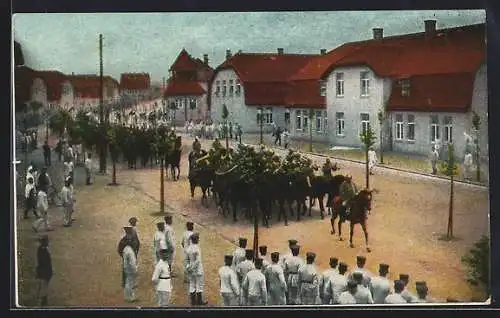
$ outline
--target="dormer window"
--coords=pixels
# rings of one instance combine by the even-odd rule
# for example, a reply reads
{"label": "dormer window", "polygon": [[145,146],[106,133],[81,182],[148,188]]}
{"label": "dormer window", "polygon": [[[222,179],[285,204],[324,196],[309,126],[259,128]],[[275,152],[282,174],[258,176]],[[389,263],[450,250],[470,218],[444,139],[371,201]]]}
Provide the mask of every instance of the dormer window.
{"label": "dormer window", "polygon": [[401,96],[404,97],[408,97],[410,96],[411,88],[411,83],[409,79],[404,79],[399,81],[399,84],[401,88]]}

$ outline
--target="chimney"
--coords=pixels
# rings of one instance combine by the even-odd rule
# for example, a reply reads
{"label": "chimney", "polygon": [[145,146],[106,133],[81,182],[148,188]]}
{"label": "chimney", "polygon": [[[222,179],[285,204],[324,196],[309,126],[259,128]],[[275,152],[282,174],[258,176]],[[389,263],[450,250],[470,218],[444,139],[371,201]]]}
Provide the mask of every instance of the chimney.
{"label": "chimney", "polygon": [[326,55],[327,50],[325,49],[321,49],[320,52],[321,55]]}
{"label": "chimney", "polygon": [[436,33],[436,20],[426,20],[424,21],[425,27],[425,36],[428,37],[434,37],[434,36]]}
{"label": "chimney", "polygon": [[373,33],[373,39],[376,40],[382,40],[383,38],[383,28],[374,28],[372,29]]}
{"label": "chimney", "polygon": [[226,50],[226,60],[230,58],[231,58],[232,54],[231,55],[231,50]]}
{"label": "chimney", "polygon": [[208,54],[204,54],[203,57],[203,61],[205,65],[208,65],[208,60],[209,62],[208,58]]}
{"label": "chimney", "polygon": [[283,55],[284,53],[284,49],[283,48],[279,48],[277,49],[278,55]]}

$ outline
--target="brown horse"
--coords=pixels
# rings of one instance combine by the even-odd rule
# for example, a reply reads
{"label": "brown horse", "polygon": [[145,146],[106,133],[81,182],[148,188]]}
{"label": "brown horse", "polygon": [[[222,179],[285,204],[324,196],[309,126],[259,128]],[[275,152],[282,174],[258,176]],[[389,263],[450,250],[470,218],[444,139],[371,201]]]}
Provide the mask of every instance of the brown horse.
{"label": "brown horse", "polygon": [[372,192],[374,191],[365,189],[360,191],[351,201],[350,213],[346,214],[346,208],[342,204],[342,200],[339,196],[335,197],[333,207],[331,223],[332,225],[332,234],[335,234],[334,225],[335,219],[339,216],[338,228],[340,241],[343,241],[341,227],[342,223],[348,220],[350,223],[350,234],[349,245],[352,249],[354,247],[352,240],[354,232],[354,226],[359,223],[361,226],[365,235],[365,243],[367,252],[371,251],[368,245],[367,215],[371,210]]}

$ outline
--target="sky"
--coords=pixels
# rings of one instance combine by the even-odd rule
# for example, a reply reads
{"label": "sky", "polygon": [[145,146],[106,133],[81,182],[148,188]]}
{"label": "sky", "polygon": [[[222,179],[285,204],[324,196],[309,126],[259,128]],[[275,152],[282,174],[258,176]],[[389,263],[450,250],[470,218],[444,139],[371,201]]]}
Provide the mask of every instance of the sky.
{"label": "sky", "polygon": [[58,70],[67,74],[99,74],[98,33],[103,34],[104,73],[119,80],[121,72],[148,72],[154,82],[161,82],[163,76],[168,77],[168,69],[184,47],[192,56],[202,59],[204,54],[208,54],[210,66],[215,68],[225,60],[225,53],[228,48],[234,53],[240,50],[244,52],[276,52],[278,48],[284,48],[285,53],[319,53],[321,49],[330,50],[346,42],[368,39],[372,37],[372,28],[384,28],[384,36],[424,31],[425,19],[437,20],[437,29],[485,22],[486,14],[484,10],[402,11],[296,12],[190,13],[126,13],[56,14],[40,13],[14,14],[13,19],[13,38],[21,44],[27,66],[41,70]]}

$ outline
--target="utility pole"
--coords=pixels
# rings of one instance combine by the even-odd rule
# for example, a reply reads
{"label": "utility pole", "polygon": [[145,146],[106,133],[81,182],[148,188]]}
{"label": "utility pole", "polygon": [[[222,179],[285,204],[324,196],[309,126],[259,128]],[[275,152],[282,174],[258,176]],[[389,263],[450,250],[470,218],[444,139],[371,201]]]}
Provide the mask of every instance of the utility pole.
{"label": "utility pole", "polygon": [[103,38],[102,34],[99,34],[99,59],[100,75],[99,80],[100,78],[99,96],[100,102],[99,102],[101,134],[100,156],[99,161],[99,169],[100,173],[105,174],[106,172],[106,155],[107,137],[105,116],[104,112],[103,89]]}

